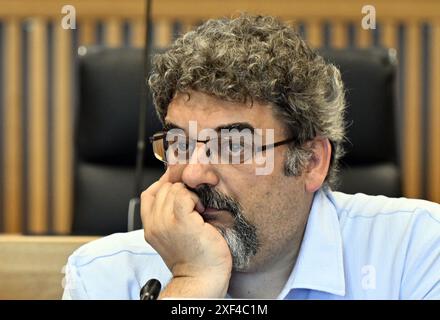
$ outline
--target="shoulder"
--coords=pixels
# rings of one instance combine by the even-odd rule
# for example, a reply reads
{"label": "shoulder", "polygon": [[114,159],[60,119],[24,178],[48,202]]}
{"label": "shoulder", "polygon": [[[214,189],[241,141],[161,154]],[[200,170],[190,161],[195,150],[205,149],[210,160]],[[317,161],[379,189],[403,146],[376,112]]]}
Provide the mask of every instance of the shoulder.
{"label": "shoulder", "polygon": [[387,238],[394,238],[397,240],[409,240],[411,244],[437,240],[440,238],[440,205],[436,203],[424,200],[403,198],[391,198],[383,196],[371,196],[359,193],[354,195],[349,195],[337,192],[332,192],[333,201],[337,211],[342,229],[354,229],[363,228],[364,234],[368,229],[371,234],[376,234],[385,233]]}
{"label": "shoulder", "polygon": [[157,255],[157,253],[145,240],[143,236],[143,230],[139,230],[131,232],[112,234],[85,244],[76,250],[69,259],[74,260],[77,265],[85,265],[91,263],[97,259],[103,259],[125,253],[147,255]]}
{"label": "shoulder", "polygon": [[[383,196],[371,196],[359,193],[360,194],[350,195],[338,192],[330,192],[329,196],[336,209],[342,231],[348,234],[361,232],[366,236],[375,236],[381,240],[394,240],[401,245],[404,241],[408,241],[408,245],[437,241],[440,239],[440,205],[436,203],[423,200],[403,198],[390,198]],[[376,239],[369,237],[373,242]]]}
{"label": "shoulder", "polygon": [[336,209],[340,223],[340,228],[344,243],[344,251],[347,257],[362,264],[358,266],[354,262],[352,267],[361,270],[363,265],[374,265],[377,270],[377,277],[383,274],[382,283],[389,281],[394,281],[393,290],[399,298],[410,299],[429,298],[433,297],[440,298],[440,275],[438,271],[440,267],[440,204],[423,200],[403,198],[390,198],[383,196],[371,196],[363,194],[348,195],[340,192],[330,192],[329,197]]}
{"label": "shoulder", "polygon": [[424,200],[404,198],[391,198],[384,196],[373,196],[360,193],[352,195],[346,194],[339,192],[330,192],[332,200],[337,210],[338,214],[341,218],[362,219],[372,219],[387,216],[400,219],[414,215],[425,215],[436,224],[440,224],[440,206],[439,204]]}
{"label": "shoulder", "polygon": [[139,290],[148,279],[157,278],[163,283],[167,282],[171,276],[169,271],[159,254],[144,240],[142,229],[134,232],[113,234],[91,242],[80,247],[69,257],[67,266],[65,296],[75,298],[108,299],[139,299]]}

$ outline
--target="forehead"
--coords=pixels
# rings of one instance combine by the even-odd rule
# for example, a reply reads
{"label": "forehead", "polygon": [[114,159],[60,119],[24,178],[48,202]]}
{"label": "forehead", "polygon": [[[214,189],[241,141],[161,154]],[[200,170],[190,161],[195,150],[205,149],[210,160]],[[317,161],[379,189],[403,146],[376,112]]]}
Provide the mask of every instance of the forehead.
{"label": "forehead", "polygon": [[241,103],[222,100],[204,93],[189,90],[188,94],[184,93],[177,93],[169,105],[167,115],[164,121],[170,122],[184,129],[188,127],[190,121],[197,121],[197,124],[200,129],[207,128],[215,128],[221,125],[225,125],[232,123],[246,122],[250,124],[255,128],[282,130],[282,123],[273,115],[273,106],[269,104],[263,104],[255,101],[252,105],[249,103]]}

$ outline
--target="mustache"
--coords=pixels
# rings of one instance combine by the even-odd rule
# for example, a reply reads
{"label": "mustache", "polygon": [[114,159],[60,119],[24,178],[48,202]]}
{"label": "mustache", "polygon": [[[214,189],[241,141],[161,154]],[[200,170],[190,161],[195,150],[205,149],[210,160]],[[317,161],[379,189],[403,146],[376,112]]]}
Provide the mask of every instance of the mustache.
{"label": "mustache", "polygon": [[235,217],[239,216],[242,212],[241,205],[237,201],[230,197],[226,195],[221,193],[208,185],[204,184],[196,188],[191,188],[187,186],[186,187],[197,195],[205,208],[212,208],[218,210],[225,210],[230,212]]}
{"label": "mustache", "polygon": [[256,255],[260,247],[260,243],[258,237],[256,227],[245,219],[242,208],[239,202],[228,196],[216,190],[212,187],[206,184],[205,184],[195,188],[186,187],[197,195],[205,208],[213,208],[219,210],[225,210],[231,213],[234,220],[234,226],[231,228],[216,227],[226,241],[229,247],[232,256],[234,269],[237,270],[245,270],[249,264],[250,258]]}

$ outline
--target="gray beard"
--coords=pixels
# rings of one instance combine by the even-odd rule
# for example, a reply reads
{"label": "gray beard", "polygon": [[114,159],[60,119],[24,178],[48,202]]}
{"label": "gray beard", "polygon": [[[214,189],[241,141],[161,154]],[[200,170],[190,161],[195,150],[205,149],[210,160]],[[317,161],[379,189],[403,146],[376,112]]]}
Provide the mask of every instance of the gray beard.
{"label": "gray beard", "polygon": [[256,232],[256,228],[245,220],[241,214],[238,214],[235,218],[235,222],[233,228],[217,228],[228,244],[232,258],[232,266],[234,271],[246,271],[249,267],[251,258],[258,252],[259,244]]}
{"label": "gray beard", "polygon": [[250,260],[257,252],[259,248],[259,243],[256,231],[256,227],[250,223],[244,218],[243,211],[240,204],[229,196],[222,194],[213,188],[207,185],[203,185],[195,189],[190,188],[187,186],[188,189],[194,192],[198,195],[205,207],[209,207],[229,211],[234,219],[234,225],[230,228],[224,228],[216,227],[219,231],[226,241],[229,247],[233,261],[232,266],[234,271],[243,271],[247,270],[250,264]]}

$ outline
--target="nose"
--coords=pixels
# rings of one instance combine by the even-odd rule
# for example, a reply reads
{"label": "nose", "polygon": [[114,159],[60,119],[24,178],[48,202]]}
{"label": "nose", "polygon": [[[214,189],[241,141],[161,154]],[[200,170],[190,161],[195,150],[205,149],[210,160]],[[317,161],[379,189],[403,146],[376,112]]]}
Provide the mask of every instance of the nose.
{"label": "nose", "polygon": [[206,151],[204,143],[197,143],[189,161],[189,163],[185,164],[182,173],[181,179],[183,183],[194,189],[204,184],[208,184],[212,186],[217,185],[219,181],[219,177],[215,172],[212,164],[203,161],[206,157]]}

